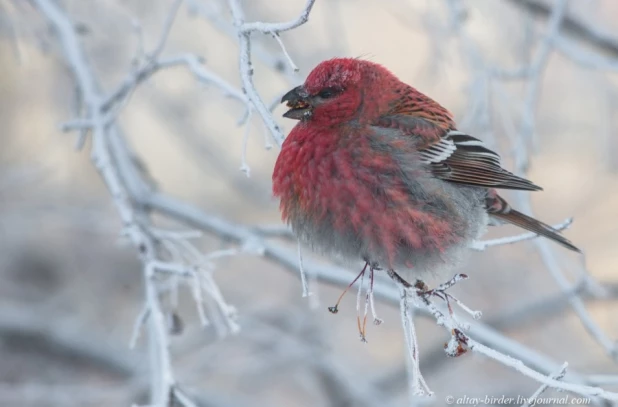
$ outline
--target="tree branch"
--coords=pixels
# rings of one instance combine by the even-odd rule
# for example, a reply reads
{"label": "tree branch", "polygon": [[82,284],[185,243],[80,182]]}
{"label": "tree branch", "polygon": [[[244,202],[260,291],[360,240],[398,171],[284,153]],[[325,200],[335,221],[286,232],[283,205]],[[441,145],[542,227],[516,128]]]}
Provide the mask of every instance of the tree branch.
{"label": "tree branch", "polygon": [[[605,54],[612,57],[618,58],[618,38],[608,32],[589,22],[584,21],[573,15],[566,14],[563,19],[562,24],[562,30],[577,39],[581,40]],[[525,10],[535,16],[548,19],[552,12],[551,2],[547,2],[538,0],[506,0],[514,6]]]}

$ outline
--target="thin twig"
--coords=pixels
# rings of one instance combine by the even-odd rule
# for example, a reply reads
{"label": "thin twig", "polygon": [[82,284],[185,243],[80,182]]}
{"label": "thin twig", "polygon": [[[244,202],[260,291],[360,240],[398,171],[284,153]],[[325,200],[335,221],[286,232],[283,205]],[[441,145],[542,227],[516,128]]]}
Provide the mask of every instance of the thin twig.
{"label": "thin twig", "polygon": [[[549,385],[543,383],[533,394],[530,398],[528,398],[526,402],[521,405],[521,407],[530,407],[531,403],[536,406],[536,402],[540,395],[549,388]],[[550,377],[555,380],[561,380],[565,376],[568,365],[569,364],[565,362],[562,366],[559,372],[554,374]]]}
{"label": "thin twig", "polygon": [[[178,220],[227,240],[239,242],[260,238],[250,228],[228,222],[220,217],[211,216],[188,204],[165,195],[155,193],[148,196],[144,204],[162,214]],[[534,372],[539,376],[543,377],[547,374],[560,368],[560,364],[544,355],[517,342],[512,340],[496,331],[481,323],[471,324],[468,334],[470,338],[475,338],[476,342],[485,344],[504,357],[511,354],[508,365],[501,357],[495,360],[510,367],[512,361],[517,361],[522,365],[528,365],[526,372]],[[347,270],[334,266],[321,266],[311,261],[304,260],[304,268],[315,275],[317,279],[325,283],[345,288],[357,275]],[[296,252],[263,240],[264,256],[282,266],[294,275],[298,275],[298,261]],[[400,297],[396,290],[380,283],[374,289],[376,297],[394,305],[399,304]],[[569,384],[587,383],[586,377],[578,374],[571,370],[567,376]],[[428,309],[421,308],[418,314],[426,317],[433,315]]]}
{"label": "thin twig", "polygon": [[[470,248],[477,251],[483,251],[490,247],[506,245],[514,243],[537,238],[539,235],[535,233],[531,232],[527,232],[522,234],[500,238],[488,240],[474,241]],[[570,218],[559,224],[553,225],[553,228],[559,231],[567,229],[573,222],[573,218]]]}
{"label": "thin twig", "polygon": [[[315,0],[308,0],[303,10],[297,18],[288,22],[280,23],[266,23],[258,22],[246,23],[244,20],[244,12],[239,0],[229,0],[229,4],[231,9],[235,27],[237,31],[239,46],[239,69],[244,91],[247,97],[261,117],[265,125],[269,130],[275,142],[281,147],[284,137],[280,127],[274,119],[268,108],[264,103],[257,91],[253,82],[253,77],[254,71],[251,59],[251,33],[258,32],[274,35],[278,38],[278,33],[293,29],[303,24],[307,21]],[[295,66],[281,43],[284,53],[293,67]]]}

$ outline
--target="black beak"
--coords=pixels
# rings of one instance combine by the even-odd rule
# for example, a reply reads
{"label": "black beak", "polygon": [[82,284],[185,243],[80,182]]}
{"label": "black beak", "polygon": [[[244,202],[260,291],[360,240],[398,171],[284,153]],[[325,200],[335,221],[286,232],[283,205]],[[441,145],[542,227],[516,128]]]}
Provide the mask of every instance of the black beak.
{"label": "black beak", "polygon": [[291,109],[282,115],[284,117],[299,120],[309,117],[311,114],[312,107],[309,100],[309,96],[302,86],[298,86],[285,94],[281,99],[281,103],[287,102],[287,106]]}

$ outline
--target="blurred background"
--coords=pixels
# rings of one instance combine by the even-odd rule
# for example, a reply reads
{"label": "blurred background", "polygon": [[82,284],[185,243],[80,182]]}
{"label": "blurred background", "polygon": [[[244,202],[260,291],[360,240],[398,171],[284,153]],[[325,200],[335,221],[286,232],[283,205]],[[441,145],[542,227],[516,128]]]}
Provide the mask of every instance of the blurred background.
{"label": "blurred background", "polygon": [[[294,74],[272,36],[252,34],[255,87],[267,105],[298,84],[319,61],[336,56],[359,56],[385,65],[406,82],[433,97],[453,112],[462,130],[485,140],[503,156],[506,168],[525,172],[544,192],[506,196],[518,207],[530,202],[536,216],[552,225],[575,217],[565,235],[585,251],[585,260],[554,245],[538,246],[529,241],[473,253],[461,270],[472,278],[452,289],[469,307],[484,311],[481,323],[559,363],[569,361],[569,369],[590,379],[606,375],[605,389],[618,391],[617,362],[587,331],[547,266],[567,280],[609,342],[618,338],[618,136],[618,27],[618,3],[612,0],[570,1],[558,35],[547,39],[548,21],[559,1],[503,0],[317,0],[307,23],[280,36],[301,72]],[[90,140],[80,152],[75,149],[77,134],[61,132],[60,124],[76,118],[75,86],[59,42],[36,2],[0,0],[0,406],[117,406],[148,403],[148,335],[142,335],[133,351],[128,346],[135,320],[144,306],[144,282],[136,251],[120,233],[123,226],[105,185],[90,160]],[[216,259],[213,276],[227,302],[237,309],[240,333],[221,335],[212,326],[201,328],[190,291],[181,288],[176,312],[185,326],[181,335],[170,335],[174,372],[179,385],[201,406],[338,406],[408,405],[406,354],[397,303],[380,301],[377,305],[384,324],[368,328],[368,344],[358,340],[354,294],[344,299],[337,316],[326,312],[344,287],[322,283],[312,288],[317,295],[303,299],[298,274],[253,252]],[[239,125],[246,108],[214,85],[198,81],[184,66],[161,70],[135,88],[119,110],[117,123],[158,191],[186,202],[212,216],[250,229],[280,225],[279,207],[271,195],[271,173],[279,148],[265,149],[272,138],[256,113],[246,126]],[[104,93],[111,94],[130,74],[140,42],[147,51],[155,47],[173,3],[169,0],[63,0],[60,4],[72,22]],[[417,318],[422,372],[436,396],[428,405],[444,405],[444,396],[531,396],[539,384],[477,353],[449,359],[441,349],[450,336],[431,319]],[[181,5],[160,58],[190,53],[204,57],[204,67],[239,89],[238,43],[227,1],[187,0]],[[248,21],[288,21],[298,16],[306,1],[241,1]],[[208,232],[195,244],[205,253],[236,246]],[[295,122],[281,118],[284,108],[276,105],[273,116],[287,134]],[[188,228],[162,213],[154,221],[160,227]],[[263,238],[295,254],[295,243],[284,237]],[[518,229],[493,228],[486,238],[518,234]],[[251,175],[240,171],[244,150]],[[328,263],[306,251],[305,257]]]}

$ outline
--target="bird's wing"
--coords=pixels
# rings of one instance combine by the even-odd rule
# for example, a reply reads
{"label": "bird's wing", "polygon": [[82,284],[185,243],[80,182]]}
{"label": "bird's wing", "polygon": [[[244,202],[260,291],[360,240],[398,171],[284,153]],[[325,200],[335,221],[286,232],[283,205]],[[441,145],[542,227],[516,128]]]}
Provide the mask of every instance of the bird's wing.
{"label": "bird's wing", "polygon": [[428,165],[432,173],[438,178],[455,183],[492,188],[523,190],[542,190],[542,188],[527,180],[517,176],[502,168],[500,157],[497,153],[486,147],[482,141],[459,131],[444,128],[443,123],[437,123],[422,117],[403,114],[396,114],[379,118],[374,124],[375,126],[400,130],[404,134],[417,139],[416,146],[419,152],[421,160]]}

